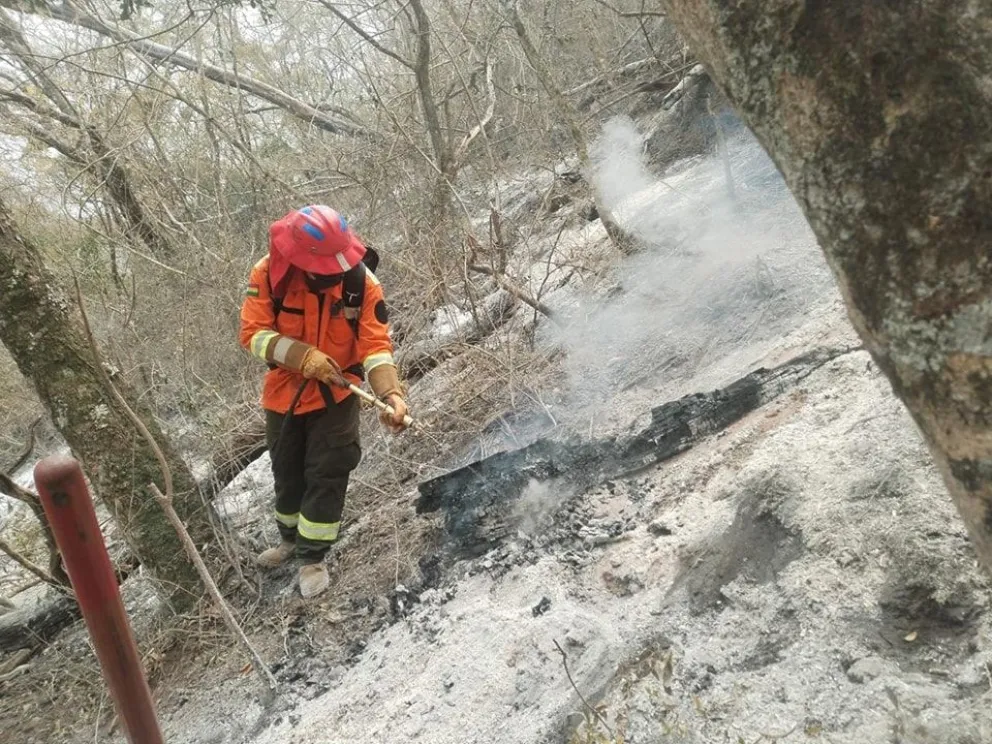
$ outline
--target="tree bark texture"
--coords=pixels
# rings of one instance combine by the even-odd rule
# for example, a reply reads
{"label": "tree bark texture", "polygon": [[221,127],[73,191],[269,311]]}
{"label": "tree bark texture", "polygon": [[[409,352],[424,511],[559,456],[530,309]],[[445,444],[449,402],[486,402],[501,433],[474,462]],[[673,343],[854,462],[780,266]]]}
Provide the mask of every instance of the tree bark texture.
{"label": "tree bark texture", "polygon": [[780,169],[816,235],[843,294],[852,323],[922,431],[986,569],[992,570],[992,84],[992,5],[974,0],[922,0],[913,3],[780,0],[664,0],[661,4]]}
{"label": "tree bark texture", "polygon": [[[162,582],[163,594],[177,610],[188,608],[203,592],[195,568],[187,561],[179,540],[149,491],[149,483],[161,481],[162,473],[152,449],[131,424],[101,382],[80,323],[71,316],[68,302],[55,290],[55,279],[43,264],[39,252],[20,235],[5,205],[0,201],[0,338],[24,376],[31,381],[59,430],[83,466],[97,495],[106,503],[131,550]],[[151,416],[144,412],[144,420],[164,451],[175,482],[175,505],[198,545],[213,538],[209,514],[186,464],[168,443]],[[118,379],[117,384],[135,411],[135,398]]]}

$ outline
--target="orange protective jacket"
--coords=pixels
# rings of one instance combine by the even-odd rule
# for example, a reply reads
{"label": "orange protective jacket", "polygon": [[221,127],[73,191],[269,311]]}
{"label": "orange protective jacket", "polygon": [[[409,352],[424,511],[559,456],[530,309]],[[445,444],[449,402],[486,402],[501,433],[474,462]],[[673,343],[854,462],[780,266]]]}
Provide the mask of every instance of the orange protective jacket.
{"label": "orange protective jacket", "polygon": [[[362,364],[365,374],[381,364],[394,364],[392,343],[389,334],[382,287],[371,271],[366,272],[365,293],[359,319],[358,337],[343,314],[342,283],[320,292],[310,291],[302,272],[294,270],[287,287],[282,306],[277,318],[272,300],[268,274],[269,260],[267,255],[253,267],[241,312],[239,338],[241,345],[258,358],[265,359],[264,347],[278,334],[315,346],[338,363],[342,370]],[[263,408],[285,414],[304,379],[298,372],[275,365],[265,376],[261,401]],[[310,381],[293,412],[300,414],[321,409],[326,405],[316,382]],[[334,386],[331,391],[335,401],[339,402],[353,393]],[[362,382],[358,376],[346,372],[346,377],[355,384]]]}

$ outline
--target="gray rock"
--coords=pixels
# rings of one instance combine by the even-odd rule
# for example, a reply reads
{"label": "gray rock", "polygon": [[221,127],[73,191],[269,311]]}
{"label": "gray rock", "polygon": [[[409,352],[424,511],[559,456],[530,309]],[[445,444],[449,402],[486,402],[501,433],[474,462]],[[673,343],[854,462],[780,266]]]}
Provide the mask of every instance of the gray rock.
{"label": "gray rock", "polygon": [[857,661],[848,669],[847,674],[848,678],[853,682],[860,684],[883,675],[888,671],[886,661],[878,657],[872,656],[863,658]]}

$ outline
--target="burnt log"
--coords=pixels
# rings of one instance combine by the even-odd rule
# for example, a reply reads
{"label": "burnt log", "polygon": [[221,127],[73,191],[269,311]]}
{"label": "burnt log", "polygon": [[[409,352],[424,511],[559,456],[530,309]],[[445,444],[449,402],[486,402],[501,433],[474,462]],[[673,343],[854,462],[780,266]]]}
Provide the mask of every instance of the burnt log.
{"label": "burnt log", "polygon": [[[16,609],[0,615],[0,654],[24,648],[38,648],[52,641],[58,634],[81,618],[81,614],[77,602],[70,589],[50,589],[46,597],[35,606]],[[119,586],[139,567],[138,561],[133,555],[125,554],[114,562],[114,570]]]}
{"label": "burnt log", "polygon": [[81,618],[78,605],[73,596],[53,591],[52,596],[34,607],[16,609],[10,612],[0,615],[0,653],[6,653],[26,648],[31,649],[40,647],[51,641],[63,630]]}
{"label": "burnt log", "polygon": [[771,369],[760,368],[724,388],[705,393],[692,394],[652,409],[652,420],[642,431],[627,437],[614,437],[591,441],[541,439],[525,447],[496,454],[420,484],[416,508],[418,515],[442,510],[450,553],[457,557],[475,557],[489,550],[509,535],[515,534],[518,527],[512,506],[532,481],[553,481],[562,492],[575,492],[610,479],[628,477],[686,451],[703,439],[729,426],[794,388],[824,364],[860,348],[820,348]]}

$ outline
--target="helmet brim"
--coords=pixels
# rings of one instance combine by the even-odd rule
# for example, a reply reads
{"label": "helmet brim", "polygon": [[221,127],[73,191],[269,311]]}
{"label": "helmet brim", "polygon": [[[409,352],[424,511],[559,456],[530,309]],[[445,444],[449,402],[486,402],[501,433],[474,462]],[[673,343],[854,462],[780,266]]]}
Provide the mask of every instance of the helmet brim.
{"label": "helmet brim", "polygon": [[322,275],[340,275],[358,265],[367,252],[364,245],[352,232],[348,233],[349,243],[343,250],[332,254],[324,253],[318,248],[305,249],[300,247],[292,238],[291,214],[271,224],[269,232],[270,278],[273,288],[278,287],[286,278],[292,266],[307,272]]}

